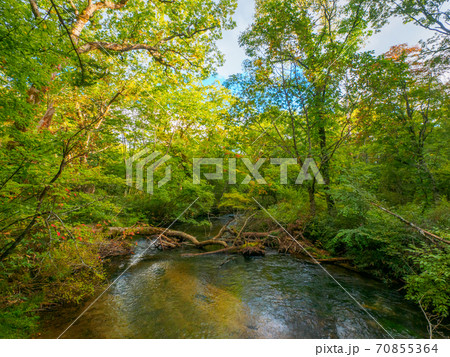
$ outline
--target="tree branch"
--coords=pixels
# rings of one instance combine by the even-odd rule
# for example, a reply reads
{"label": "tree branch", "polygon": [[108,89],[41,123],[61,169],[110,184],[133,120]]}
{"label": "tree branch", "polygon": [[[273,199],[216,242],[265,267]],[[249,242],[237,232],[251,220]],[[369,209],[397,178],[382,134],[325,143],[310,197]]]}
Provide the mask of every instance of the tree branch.
{"label": "tree branch", "polygon": [[86,8],[77,16],[77,20],[74,24],[70,33],[73,41],[77,44],[80,35],[83,29],[97,11],[104,8],[114,9],[118,9],[122,8],[127,4],[128,0],[121,0],[118,4],[108,0],[94,3],[90,0]]}
{"label": "tree branch", "polygon": [[77,49],[79,53],[86,53],[93,50],[109,50],[117,52],[125,52],[133,50],[139,50],[143,49],[149,51],[153,56],[157,55],[157,56],[161,57],[161,55],[156,47],[144,44],[122,44],[107,42],[93,41],[95,42],[88,42]]}
{"label": "tree branch", "polygon": [[74,49],[79,61],[82,74],[82,80],[84,80],[84,67],[79,54],[76,47],[73,39],[69,31],[62,18],[56,5],[53,0],[50,0],[57,14],[58,18],[59,21],[66,31],[68,35],[73,48]]}
{"label": "tree branch", "polygon": [[32,11],[35,17],[35,19],[40,19],[41,17],[37,4],[36,0],[29,0],[31,8]]}
{"label": "tree branch", "polygon": [[408,225],[416,230],[423,236],[428,239],[431,239],[433,242],[435,238],[436,239],[444,243],[449,244],[450,244],[450,241],[447,240],[438,236],[419,227],[413,223],[408,221],[399,215],[394,213],[379,205],[374,203],[370,204],[389,214],[397,218],[404,223]]}

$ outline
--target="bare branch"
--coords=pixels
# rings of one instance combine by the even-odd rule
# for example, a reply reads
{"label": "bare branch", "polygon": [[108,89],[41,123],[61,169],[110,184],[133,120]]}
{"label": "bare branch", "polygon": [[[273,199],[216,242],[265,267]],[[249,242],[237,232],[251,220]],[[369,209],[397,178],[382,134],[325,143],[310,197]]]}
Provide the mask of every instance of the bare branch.
{"label": "bare branch", "polygon": [[61,15],[60,14],[58,9],[56,5],[53,0],[50,0],[57,14],[58,18],[59,21],[66,31],[68,35],[73,48],[75,48],[74,49],[79,61],[82,74],[82,81],[84,78],[84,67],[78,52],[77,51],[74,40],[73,39]]}

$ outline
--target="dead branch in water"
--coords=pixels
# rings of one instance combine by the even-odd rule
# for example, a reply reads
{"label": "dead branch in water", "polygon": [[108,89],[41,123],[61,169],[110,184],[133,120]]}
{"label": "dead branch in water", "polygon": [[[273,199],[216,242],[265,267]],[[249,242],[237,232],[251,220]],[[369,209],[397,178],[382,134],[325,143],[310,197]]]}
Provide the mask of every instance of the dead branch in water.
{"label": "dead branch in water", "polygon": [[256,214],[256,212],[251,215],[247,217],[243,225],[236,236],[235,241],[236,242],[240,237],[244,229],[247,225],[249,220]]}
{"label": "dead branch in water", "polygon": [[200,253],[189,253],[183,254],[180,256],[185,257],[192,257],[199,256],[210,255],[215,254],[228,252],[228,253],[237,251],[238,249],[238,247],[232,246],[227,248],[226,248],[208,252]]}
{"label": "dead branch in water", "polygon": [[343,258],[345,257],[339,258],[340,257],[336,258],[332,258],[320,259],[316,259],[317,262],[322,263],[333,263],[350,262],[354,260],[351,258]]}
{"label": "dead branch in water", "polygon": [[230,230],[228,226],[236,219],[234,218],[230,220],[224,225],[216,236],[212,238],[212,240],[216,240],[222,237],[226,232],[230,232]]}
{"label": "dead branch in water", "polygon": [[281,231],[281,229],[278,229],[267,232],[243,232],[241,233],[241,237],[246,238],[259,238],[274,237],[275,235],[275,233],[277,233]]}
{"label": "dead branch in water", "polygon": [[[199,253],[190,253],[182,254],[183,257],[191,257],[224,253],[235,253],[250,256],[260,256],[265,254],[265,246],[273,246],[274,238],[278,241],[278,250],[288,252],[294,254],[299,253],[288,244],[292,240],[287,236],[283,235],[281,229],[277,229],[266,232],[243,232],[253,215],[249,215],[245,220],[242,226],[237,230],[233,227],[229,227],[231,220],[224,225],[214,237],[200,242],[196,237],[185,232],[157,227],[149,226],[125,227],[112,227],[106,228],[105,234],[110,237],[115,237],[135,235],[153,236],[157,236],[158,246],[161,250],[177,248],[189,242],[197,248],[202,248],[211,245],[220,245],[224,248],[218,250]],[[353,261],[348,258],[332,258],[327,251],[319,250],[322,257],[328,257],[323,259],[316,259],[316,263],[324,263],[336,264]],[[291,225],[290,229],[297,237],[301,237],[304,245],[308,247],[313,247],[313,244],[306,239],[303,235],[303,229],[297,221],[296,224]]]}

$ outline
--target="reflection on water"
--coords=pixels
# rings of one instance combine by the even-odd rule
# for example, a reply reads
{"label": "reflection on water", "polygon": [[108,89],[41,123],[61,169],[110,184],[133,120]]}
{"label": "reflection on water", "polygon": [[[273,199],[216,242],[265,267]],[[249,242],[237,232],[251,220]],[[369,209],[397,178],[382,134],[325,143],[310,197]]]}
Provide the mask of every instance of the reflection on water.
{"label": "reflection on water", "polygon": [[[219,255],[186,258],[180,257],[181,251],[158,252],[153,250],[147,252],[140,262],[134,265],[65,333],[64,338],[382,338],[387,337],[381,328],[318,266],[307,264],[291,257],[269,252],[265,257],[248,259],[240,256],[231,259],[227,256]],[[395,337],[427,337],[425,320],[415,306],[407,303],[399,293],[380,283],[337,267],[328,266],[329,272]],[[87,302],[84,306],[65,308],[46,314],[42,327],[42,337],[55,338],[91,303]],[[143,251],[148,241],[141,240],[139,244]],[[121,271],[130,263],[123,259]]]}

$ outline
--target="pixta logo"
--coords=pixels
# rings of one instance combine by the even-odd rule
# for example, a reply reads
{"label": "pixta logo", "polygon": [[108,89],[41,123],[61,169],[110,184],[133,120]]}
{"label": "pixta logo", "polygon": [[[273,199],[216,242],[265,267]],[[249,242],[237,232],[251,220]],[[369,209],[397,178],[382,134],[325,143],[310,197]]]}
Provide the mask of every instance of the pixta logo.
{"label": "pixta logo", "polygon": [[[126,160],[126,182],[128,186],[133,187],[135,181],[135,187],[139,190],[144,191],[144,168],[147,164],[151,163],[146,170],[146,192],[150,194],[154,193],[154,174],[157,168],[172,158],[168,155],[164,155],[156,161],[155,160],[162,155],[160,152],[152,152],[147,147]],[[193,158],[193,184],[201,184],[201,176],[208,180],[224,180],[224,158]],[[324,180],[315,162],[312,158],[306,158],[303,162],[294,184],[301,185],[305,181],[314,180],[319,184],[325,184]],[[253,163],[247,158],[240,159],[248,172],[244,179],[239,184],[243,185],[248,184],[253,180],[262,185],[268,184],[259,171],[264,163],[267,162],[267,158],[262,158]],[[298,166],[298,162],[296,158],[270,158],[269,164],[279,166],[280,178],[280,184],[288,184],[288,165]],[[232,185],[237,184],[237,159],[231,157],[228,161],[228,184]],[[165,173],[163,178],[157,182],[158,189],[165,184],[171,179],[171,165],[165,167]],[[201,167],[205,165],[215,166],[215,172],[202,173]],[[134,182],[133,178],[133,172],[135,168],[136,174],[136,178]]]}
{"label": "pixta logo", "polygon": [[[135,187],[139,190],[143,191],[144,173],[144,166],[153,161],[161,155],[163,155],[159,152],[150,153],[150,148],[145,149],[140,151],[130,158],[126,160],[126,184],[131,187],[133,187],[133,167],[135,163],[136,174]],[[154,189],[154,173],[157,168],[169,160],[172,156],[166,155],[160,158],[160,159],[148,166],[146,170],[147,178],[147,183],[146,192],[153,195]],[[171,166],[166,166],[164,176],[157,184],[158,188],[162,187],[165,184],[171,179]],[[145,157],[149,152],[150,154]]]}
{"label": "pixta logo", "polygon": [[[193,158],[193,184],[200,184],[201,180],[201,166],[206,165],[215,166],[215,173],[204,173],[203,176],[208,180],[220,180],[224,179],[223,158]],[[306,158],[303,163],[299,173],[294,184],[301,185],[305,181],[311,180],[315,179],[318,184],[326,184],[315,162],[312,158]],[[242,162],[249,172],[240,184],[249,184],[252,178],[259,184],[264,185],[268,183],[259,172],[260,167],[268,160],[265,158],[261,158],[254,164],[247,158],[241,158]],[[298,166],[298,162],[296,158],[270,158],[270,165],[279,165],[280,169],[280,184],[288,184],[288,165]],[[237,184],[236,172],[237,174],[236,164],[237,160],[231,157],[228,161],[228,184]],[[314,178],[310,175],[309,170],[313,174]]]}

